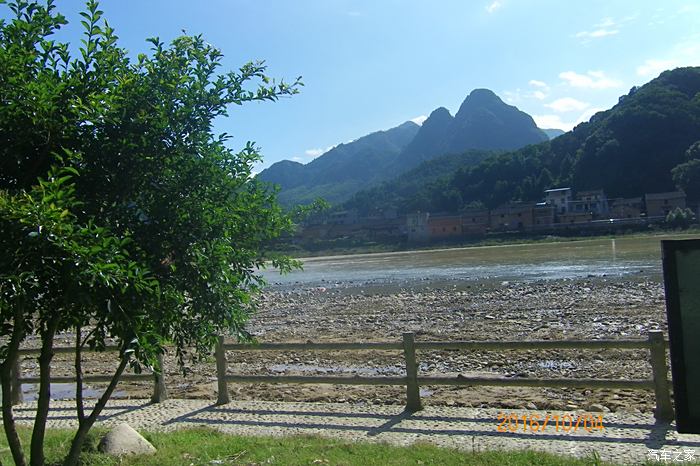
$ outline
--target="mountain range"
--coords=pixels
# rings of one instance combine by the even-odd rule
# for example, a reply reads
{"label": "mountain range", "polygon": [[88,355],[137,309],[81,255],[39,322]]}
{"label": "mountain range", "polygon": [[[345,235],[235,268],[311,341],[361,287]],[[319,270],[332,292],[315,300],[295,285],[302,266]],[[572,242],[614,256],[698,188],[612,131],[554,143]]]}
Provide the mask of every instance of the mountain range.
{"label": "mountain range", "polygon": [[492,208],[513,201],[540,201],[544,190],[557,187],[571,187],[575,190],[603,189],[609,197],[639,197],[647,193],[684,189],[691,203],[700,199],[700,153],[700,67],[686,67],[668,71],[641,87],[634,87],[609,110],[599,112],[569,132],[539,130],[529,116],[504,103],[490,91],[478,88],[468,96],[454,117],[444,108],[435,109],[421,127],[409,122],[387,131],[374,133],[351,143],[338,146],[307,165],[284,161],[259,174],[261,179],[281,184],[281,199],[288,205],[324,197],[339,209],[355,209],[366,215],[388,210],[404,213],[413,211],[452,212],[479,206]]}
{"label": "mountain range", "polygon": [[[347,200],[355,193],[389,180],[418,166],[422,163],[444,155],[458,156],[468,151],[478,151],[479,156],[471,155],[463,160],[476,163],[485,157],[485,151],[511,150],[549,140],[548,133],[538,128],[531,116],[513,106],[507,105],[492,91],[485,89],[475,89],[467,96],[454,117],[443,107],[434,110],[421,126],[409,121],[389,130],[376,132],[345,144],[340,144],[307,164],[285,160],[274,164],[259,174],[257,178],[280,186],[279,201],[286,206],[309,203],[320,197],[334,205]],[[557,130],[547,130],[553,135],[558,135]]]}
{"label": "mountain range", "polygon": [[404,213],[418,210],[434,212],[456,211],[475,206],[496,207],[512,201],[541,201],[545,189],[569,186],[575,190],[603,189],[609,198],[632,198],[654,193],[684,189],[690,203],[700,201],[700,161],[700,67],[687,67],[663,72],[659,77],[640,87],[634,87],[610,109],[596,113],[589,121],[577,125],[573,130],[548,141],[497,154],[489,154],[476,161],[472,158],[460,164],[459,160],[440,157],[390,181],[356,193],[341,208],[351,208],[367,213],[390,210]]}

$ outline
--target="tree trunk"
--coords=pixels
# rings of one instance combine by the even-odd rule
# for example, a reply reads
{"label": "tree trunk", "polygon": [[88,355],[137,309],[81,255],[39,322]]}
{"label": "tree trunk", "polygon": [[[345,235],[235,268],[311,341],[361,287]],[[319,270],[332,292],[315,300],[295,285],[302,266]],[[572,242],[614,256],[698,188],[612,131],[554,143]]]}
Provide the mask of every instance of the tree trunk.
{"label": "tree trunk", "polygon": [[76,407],[79,424],[83,422],[85,417],[84,415],[83,392],[82,356],[81,326],[79,324],[76,328],[75,364],[76,386]]}
{"label": "tree trunk", "polygon": [[53,350],[53,345],[58,324],[58,320],[53,320],[48,322],[45,330],[42,334],[42,345],[39,358],[40,380],[38,395],[37,406],[32,435],[30,451],[30,462],[31,466],[42,466],[46,463],[43,450],[47,419],[50,406],[50,390],[51,362],[54,355]]}
{"label": "tree trunk", "polygon": [[26,466],[26,461],[21,443],[16,428],[12,407],[12,392],[11,373],[14,365],[18,358],[18,352],[20,343],[24,335],[23,318],[23,311],[21,306],[17,306],[14,319],[14,325],[7,351],[7,358],[0,366],[0,381],[2,388],[2,409],[3,425],[5,433],[15,464],[19,466]]}
{"label": "tree trunk", "polygon": [[77,466],[81,451],[89,431],[106,405],[130,359],[128,355],[123,355],[120,364],[112,378],[107,388],[94,407],[90,415],[81,422],[77,431],[71,443],[71,447],[68,455],[63,462],[64,466]]}

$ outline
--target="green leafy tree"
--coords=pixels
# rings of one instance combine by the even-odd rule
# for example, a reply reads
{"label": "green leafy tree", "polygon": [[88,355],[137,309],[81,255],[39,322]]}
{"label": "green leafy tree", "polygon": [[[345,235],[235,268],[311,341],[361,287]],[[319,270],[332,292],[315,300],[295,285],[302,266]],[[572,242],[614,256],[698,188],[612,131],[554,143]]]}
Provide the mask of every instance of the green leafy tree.
{"label": "green leafy tree", "polygon": [[683,190],[686,194],[688,198],[695,201],[700,200],[700,140],[689,147],[685,154],[687,162],[682,163],[673,168],[672,173],[673,180],[677,188]]}
{"label": "green leafy tree", "polygon": [[[14,19],[0,25],[0,246],[0,322],[3,338],[0,347],[3,425],[16,464],[27,464],[12,417],[10,376],[21,343],[30,335],[39,335],[42,344],[39,366],[41,380],[31,448],[31,465],[44,464],[43,441],[49,402],[49,384],[55,334],[68,330],[76,332],[76,408],[79,426],[64,464],[77,464],[86,436],[128,365],[138,371],[144,366],[159,370],[155,361],[165,342],[173,342],[180,363],[209,353],[217,334],[226,333],[247,339],[245,324],[254,308],[252,297],[264,283],[257,271],[268,261],[285,272],[299,265],[294,260],[266,252],[266,244],[293,228],[292,219],[276,204],[276,194],[254,180],[251,165],[261,157],[252,142],[236,154],[225,145],[229,136],[212,134],[213,119],[227,114],[228,107],[251,101],[270,101],[296,93],[301,82],[275,82],[266,76],[264,63],[248,63],[235,72],[220,73],[221,52],[197,36],[182,36],[167,46],[153,37],[150,53],[140,54],[134,63],[117,44],[117,35],[103,18],[96,1],[89,0],[83,15],[84,39],[77,58],[70,55],[68,45],[51,40],[52,34],[67,22],[56,10],[53,1],[8,1]],[[89,413],[83,407],[81,359],[84,347],[103,349],[110,339],[119,344],[119,361],[108,388]]]}
{"label": "green leafy tree", "polygon": [[694,223],[696,219],[694,214],[692,210],[688,208],[681,209],[680,207],[677,207],[668,213],[665,220],[666,224],[673,228],[687,228]]}

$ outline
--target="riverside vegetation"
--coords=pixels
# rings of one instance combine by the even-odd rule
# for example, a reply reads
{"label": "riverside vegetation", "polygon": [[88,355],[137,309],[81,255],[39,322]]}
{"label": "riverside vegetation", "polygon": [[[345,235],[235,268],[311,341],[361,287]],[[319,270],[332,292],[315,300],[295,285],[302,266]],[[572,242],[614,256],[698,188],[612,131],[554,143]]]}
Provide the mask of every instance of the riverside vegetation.
{"label": "riverside vegetation", "polygon": [[[270,339],[314,338],[321,329],[328,340],[341,340],[356,331],[374,339],[408,328],[426,338],[439,328],[446,339],[481,329],[481,336],[589,336],[586,331],[631,335],[662,327],[658,284],[644,282],[511,285],[467,293],[405,290],[385,296],[340,297],[319,289],[291,294],[277,292],[259,296],[263,281],[257,269],[268,261],[285,272],[299,266],[298,262],[269,250],[271,241],[293,229],[293,218],[278,205],[276,192],[252,177],[252,164],[261,158],[252,143],[236,154],[225,145],[229,136],[212,134],[212,122],[230,106],[252,101],[271,101],[297,92],[301,82],[274,82],[260,61],[246,64],[236,71],[220,74],[221,53],[199,36],[181,36],[168,45],[151,37],[151,49],[131,60],[94,0],[81,12],[84,40],[77,50],[50,37],[67,23],[52,1],[17,0],[5,2],[13,18],[0,24],[0,140],[0,322],[3,338],[0,342],[3,428],[14,464],[28,464],[24,446],[29,445],[31,465],[40,465],[64,455],[63,464],[75,465],[92,442],[90,432],[126,368],[152,368],[174,378],[186,368],[198,368],[219,333],[249,339],[249,330]],[[470,162],[447,180],[429,176],[452,210],[473,202],[491,203],[529,197],[529,188],[570,179],[576,188],[586,188],[601,170],[633,177],[644,171],[655,175],[650,191],[676,183],[692,192],[698,172],[697,149],[698,68],[688,68],[662,74],[653,86],[634,89],[615,108],[552,142],[536,127],[512,146],[480,147],[463,158]],[[465,360],[445,352],[436,353],[424,370],[458,373],[464,369],[524,376],[552,368],[566,375],[598,363],[598,355],[551,354],[552,367],[534,366],[531,359],[506,358],[491,366],[479,355]],[[11,379],[21,343],[40,346],[37,414],[31,433],[15,426],[11,403]],[[58,433],[46,431],[51,374],[74,373],[78,432]],[[85,348],[100,349],[113,340],[120,346],[118,363],[99,367],[113,376],[92,410],[86,410],[82,392]],[[516,396],[518,400],[553,408],[571,399],[573,405],[596,404],[604,411],[632,405],[648,410],[648,400],[625,393],[582,393]],[[458,143],[465,133],[483,133],[472,125],[479,114],[460,110],[455,118],[438,111],[433,120],[445,122],[441,130],[439,151],[469,150]],[[349,402],[396,402],[395,392],[295,392],[282,385],[268,396],[318,398]],[[395,371],[392,356],[378,353],[365,360],[346,360],[350,372],[366,367]],[[448,404],[464,398],[490,407],[503,393],[487,394],[482,398],[433,391],[434,400]],[[603,188],[612,194],[641,187],[642,178],[621,178],[603,177]],[[283,371],[324,371],[329,363],[318,358],[305,362],[293,354],[292,367],[285,361]],[[640,356],[632,353],[604,371],[644,373]],[[72,333],[77,356],[66,361],[53,355],[63,333]],[[501,105],[500,99],[484,90],[475,93],[470,105]],[[201,377],[180,388],[201,390],[200,396],[209,396],[213,387]],[[259,371],[265,362],[242,355],[238,369]],[[163,369],[156,361],[166,344],[175,346]],[[410,145],[421,133],[408,124],[402,144]],[[642,140],[627,130],[630,121],[647,130]],[[415,150],[415,164],[439,155]],[[517,109],[508,108],[505,115],[530,123]],[[526,148],[494,155],[478,152],[493,149],[507,151],[532,143]],[[250,327],[245,326],[257,306],[263,310]],[[174,434],[163,442],[194,443]],[[495,184],[492,193],[478,183],[481,178]],[[244,393],[261,398],[262,386]],[[500,327],[494,326],[494,313],[504,316]],[[500,463],[514,457],[493,453]]]}
{"label": "riverside vegetation", "polygon": [[[517,466],[583,466],[604,464],[594,456],[587,458],[566,457],[531,451],[498,451],[468,452],[441,448],[426,444],[418,444],[406,447],[364,443],[349,443],[308,436],[281,438],[247,437],[234,436],[208,429],[182,430],[168,433],[146,432],[145,436],[158,450],[154,456],[114,458],[107,457],[95,452],[101,431],[97,429],[87,440],[86,450],[83,456],[83,464],[93,466],[151,466],[155,464],[162,466],[234,464],[256,465],[271,464],[295,465],[326,464],[330,465],[351,464],[374,465],[378,466],[415,464],[436,465],[456,465],[495,466],[505,464]],[[52,462],[64,457],[66,443],[70,441],[71,431],[48,431],[46,439],[47,461]],[[0,440],[0,461],[11,461],[7,454],[2,452],[3,444]],[[20,433],[24,439],[29,437],[29,431],[21,428]]]}
{"label": "riverside vegetation", "polygon": [[[152,49],[134,58],[119,45],[96,0],[87,0],[82,16],[83,39],[74,56],[72,47],[51,37],[68,22],[52,0],[0,2],[9,10],[10,20],[0,22],[0,252],[0,369],[3,427],[15,465],[27,465],[24,443],[17,434],[11,403],[11,376],[20,345],[32,337],[40,341],[38,402],[29,448],[31,465],[45,465],[44,449],[56,334],[72,330],[76,336],[72,372],[77,378],[75,393],[78,424],[63,464],[77,465],[84,442],[126,368],[158,367],[157,356],[166,342],[175,346],[178,363],[207,354],[218,333],[247,337],[244,325],[255,306],[251,298],[263,284],[257,270],[267,259],[287,271],[299,264],[265,249],[269,241],[292,228],[292,219],[278,207],[275,196],[251,178],[252,166],[261,157],[251,142],[237,154],[225,145],[230,136],[212,134],[213,119],[227,114],[227,107],[253,101],[271,101],[297,92],[300,81],[278,83],[267,77],[262,62],[249,62],[236,71],[220,73],[222,53],[199,36],[180,36],[167,45],[156,38],[147,39]],[[119,346],[119,362],[107,371],[113,379],[91,410],[85,407],[82,393],[83,349],[103,349],[108,336]]]}

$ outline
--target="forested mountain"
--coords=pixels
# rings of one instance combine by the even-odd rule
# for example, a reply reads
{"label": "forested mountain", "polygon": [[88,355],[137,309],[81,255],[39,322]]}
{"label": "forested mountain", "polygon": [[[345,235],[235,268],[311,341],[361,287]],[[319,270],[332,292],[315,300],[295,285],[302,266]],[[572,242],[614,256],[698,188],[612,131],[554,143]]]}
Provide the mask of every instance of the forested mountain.
{"label": "forested mountain", "polygon": [[557,128],[547,129],[542,128],[541,130],[545,133],[550,140],[555,138],[563,134],[565,134],[565,131]]}
{"label": "forested mountain", "polygon": [[[467,96],[456,115],[452,117],[447,109],[440,107],[433,112],[420,128],[411,121],[392,129],[371,134],[350,143],[337,146],[306,165],[288,161],[278,162],[259,174],[259,179],[281,186],[280,202],[288,206],[301,203],[309,203],[320,196],[333,204],[345,201],[362,189],[370,188],[416,167],[425,161],[448,154],[462,154],[470,150],[496,150],[513,149],[548,140],[547,135],[537,127],[530,116],[514,107],[506,104],[489,89],[476,89]],[[472,157],[461,158],[466,163],[476,163],[476,159]],[[460,160],[459,156],[450,160]]]}
{"label": "forested mountain", "polygon": [[434,205],[444,205],[444,210],[453,210],[458,209],[463,205],[460,193],[449,185],[450,178],[457,170],[463,167],[475,165],[490,156],[498,153],[494,151],[486,151],[472,150],[461,154],[452,154],[441,156],[425,162],[393,179],[375,187],[358,192],[348,201],[342,205],[340,209],[356,209],[360,215],[368,215],[375,214],[385,211],[396,210],[400,214],[416,211],[427,211]]}
{"label": "forested mountain", "polygon": [[[686,163],[688,158],[700,157],[700,151],[687,151],[692,144],[700,139],[700,67],[688,67],[665,72],[641,88],[634,88],[611,109],[594,115],[589,122],[580,124],[573,130],[547,142],[488,157],[479,163],[460,168],[451,176],[435,181],[427,189],[417,189],[414,196],[419,199],[424,211],[454,211],[476,202],[492,208],[510,201],[536,201],[542,198],[544,189],[569,185],[576,190],[602,188],[611,197],[634,197],[649,193],[676,190],[671,171],[681,163],[686,175],[691,176],[699,162]],[[389,194],[374,190],[371,197],[359,192],[355,197],[364,200],[366,209],[387,207],[385,200]],[[392,207],[404,211],[417,202],[405,192]],[[422,166],[414,170],[420,174]]]}
{"label": "forested mountain", "polygon": [[258,179],[280,185],[281,189],[279,199],[281,203],[288,206],[309,203],[320,197],[332,203],[339,202],[346,199],[359,190],[388,178],[395,174],[391,168],[402,151],[418,132],[419,126],[409,121],[397,127],[384,131],[379,131],[345,144],[340,144],[307,164],[303,165],[299,163],[285,160],[274,164],[259,174]]}

